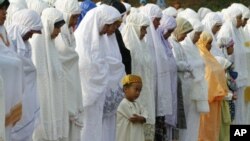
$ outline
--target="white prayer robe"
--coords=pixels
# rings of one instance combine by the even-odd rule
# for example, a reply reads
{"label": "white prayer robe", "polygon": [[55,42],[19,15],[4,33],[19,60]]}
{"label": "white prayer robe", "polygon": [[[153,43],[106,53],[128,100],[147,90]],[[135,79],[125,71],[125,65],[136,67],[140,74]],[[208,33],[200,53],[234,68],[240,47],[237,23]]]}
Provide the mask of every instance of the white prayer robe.
{"label": "white prayer robe", "polygon": [[14,47],[23,63],[24,69],[24,89],[22,101],[23,109],[22,117],[20,121],[15,125],[12,131],[12,137],[11,137],[13,141],[26,141],[31,140],[31,137],[33,133],[35,126],[35,121],[38,116],[38,115],[40,108],[38,103],[37,94],[36,71],[36,69],[32,62],[31,57],[31,47],[28,41],[24,41],[21,37],[31,30],[37,30],[37,31],[41,30],[42,26],[41,20],[39,15],[34,11],[26,9],[23,10],[21,10],[13,15],[12,24],[8,26],[7,30],[8,30],[9,35],[14,44]]}
{"label": "white prayer robe", "polygon": [[73,27],[69,27],[70,18],[71,16],[76,14],[80,14],[81,10],[78,4],[77,0],[70,0],[72,1],[64,0],[60,0],[55,3],[56,8],[62,12],[63,12],[64,18],[66,24],[61,28],[61,32],[55,40],[56,48],[58,50],[59,56],[63,66],[64,71],[66,78],[65,86],[64,88],[66,96],[65,95],[68,105],[67,104],[68,107],[69,117],[71,121],[70,124],[69,136],[68,140],[71,141],[80,141],[80,134],[82,126],[82,114],[83,110],[82,99],[81,86],[79,68],[78,64],[79,60],[79,57],[75,50],[76,46],[75,38],[73,32]]}
{"label": "white prayer robe", "polygon": [[[10,113],[10,112],[14,106],[21,103],[24,87],[23,89],[24,84],[23,73],[23,66],[22,61],[18,58],[16,53],[15,53],[11,47],[11,45],[7,46],[5,43],[8,41],[10,41],[6,33],[7,33],[4,27],[5,26],[0,26],[0,31],[1,35],[3,38],[0,43],[0,58],[1,56],[0,65],[0,74],[2,77],[4,84],[3,88],[4,88],[3,94],[4,92],[5,110],[5,116]],[[9,141],[11,137],[11,132],[12,128],[13,127],[9,126],[5,128],[5,136],[7,141]]]}
{"label": "white prayer robe", "polygon": [[[107,49],[104,37],[107,35],[100,35],[100,33],[103,28],[105,24],[112,24],[121,17],[120,13],[113,7],[103,4],[93,9],[87,13],[83,20],[80,24],[75,32],[76,44],[76,51],[79,55],[79,67],[80,73],[83,103],[84,112],[83,113],[83,129],[81,135],[82,136],[81,141],[100,141],[104,140],[103,135],[103,130],[104,124],[103,119],[104,105],[106,97],[107,91],[110,95],[110,85],[117,87],[117,81],[111,81],[118,78],[112,75],[116,73],[114,69],[110,69],[112,63],[107,58],[105,49]],[[117,59],[115,60],[114,65],[115,67]],[[108,130],[114,130],[113,128]],[[119,73],[119,67],[118,71]]]}
{"label": "white prayer robe", "polygon": [[135,114],[142,116],[147,119],[147,113],[139,102],[135,101],[136,102],[131,102],[124,98],[121,102],[117,110],[116,127],[117,127],[116,132],[116,141],[145,141],[144,136],[144,131],[143,124],[137,123],[133,123],[129,121],[129,117],[130,118]]}
{"label": "white prayer robe", "polygon": [[238,76],[236,80],[236,81],[238,88],[237,93],[237,97],[238,97],[235,103],[235,105],[236,111],[234,124],[245,124],[247,123],[246,114],[246,107],[244,97],[244,90],[246,85],[247,87],[247,78],[248,74],[247,69],[247,61],[245,48],[243,42],[244,42],[243,37],[243,36],[238,28],[236,28],[236,17],[242,14],[239,9],[238,9],[234,7],[231,7],[226,10],[226,12],[224,16],[226,20],[217,36],[220,37],[232,37],[234,41],[234,52],[232,56],[230,56],[231,58],[231,62],[232,60],[235,65],[235,71],[238,72]]}
{"label": "white prayer robe", "polygon": [[202,32],[203,28],[202,24],[196,19],[187,19],[192,25],[194,27],[194,31],[188,34],[184,41],[181,42],[182,47],[185,52],[188,61],[192,67],[193,69],[194,78],[189,78],[185,79],[184,83],[183,92],[184,107],[186,117],[187,125],[187,129],[181,129],[180,132],[180,141],[193,141],[198,140],[200,123],[200,113],[204,113],[209,112],[208,97],[208,88],[207,83],[205,79],[205,64],[203,59],[200,55],[199,50],[192,40],[195,33],[196,32]]}
{"label": "white prayer robe", "polygon": [[51,140],[60,141],[68,137],[69,131],[69,121],[68,104],[66,100],[65,88],[65,84],[66,80],[65,75],[62,64],[59,57],[59,54],[56,48],[54,39],[51,39],[51,34],[54,28],[54,23],[63,20],[63,14],[59,11],[54,8],[48,8],[43,11],[42,16],[43,30],[41,35],[35,36],[30,40],[33,50],[32,59],[37,69],[37,85],[41,111],[40,114],[40,122],[33,135],[33,141],[46,141]]}
{"label": "white prayer robe", "polygon": [[5,141],[5,101],[4,90],[4,86],[2,76],[0,76],[0,141]]}

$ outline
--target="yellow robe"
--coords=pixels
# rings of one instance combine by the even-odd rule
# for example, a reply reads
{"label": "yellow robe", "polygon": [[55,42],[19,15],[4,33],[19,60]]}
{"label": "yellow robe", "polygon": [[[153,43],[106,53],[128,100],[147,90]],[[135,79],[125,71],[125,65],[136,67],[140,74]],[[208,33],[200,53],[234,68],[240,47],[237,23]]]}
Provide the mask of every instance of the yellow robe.
{"label": "yellow robe", "polygon": [[212,39],[211,35],[208,34],[210,33],[203,32],[201,35],[199,40],[197,44],[199,48],[201,56],[202,56],[205,62],[205,79],[207,80],[208,84],[208,96],[209,102],[210,112],[206,114],[201,114],[200,120],[200,124],[199,135],[198,141],[217,141],[219,138],[220,129],[221,117],[221,104],[223,99],[227,94],[228,89],[226,83],[225,73],[223,68],[222,67],[207,49],[206,46],[208,42],[208,41]]}

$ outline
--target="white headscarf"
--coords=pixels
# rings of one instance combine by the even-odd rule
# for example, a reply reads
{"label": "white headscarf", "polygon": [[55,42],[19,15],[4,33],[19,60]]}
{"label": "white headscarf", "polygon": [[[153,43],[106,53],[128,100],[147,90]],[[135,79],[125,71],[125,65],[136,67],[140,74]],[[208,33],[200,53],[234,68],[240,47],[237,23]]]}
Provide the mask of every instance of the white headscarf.
{"label": "white headscarf", "polygon": [[233,7],[237,8],[241,11],[242,15],[242,19],[249,19],[250,17],[250,13],[249,8],[244,5],[240,3],[234,3],[229,7]]}
{"label": "white headscarf", "polygon": [[52,7],[56,6],[54,5],[57,0],[42,0],[45,2],[51,7]]}
{"label": "white headscarf", "polygon": [[41,0],[29,0],[28,2],[27,0],[27,5],[29,9],[36,11],[39,15],[41,15],[43,10],[46,8],[50,7],[49,6],[48,4]]}
{"label": "white headscarf", "polygon": [[24,91],[22,99],[23,107],[23,111],[22,118],[15,126],[12,130],[12,138],[13,140],[26,138],[28,136],[32,136],[34,128],[35,122],[36,117],[37,119],[37,112],[39,111],[39,107],[37,95],[36,82],[36,70],[32,62],[31,57],[31,47],[28,41],[24,41],[21,37],[31,30],[34,30],[39,31],[42,29],[42,25],[40,17],[35,11],[27,9],[24,9],[17,12],[13,15],[12,24],[7,27],[9,28],[7,28],[10,38],[14,43],[17,53],[21,59],[23,63],[24,67],[24,81],[25,79],[24,87]]}
{"label": "white headscarf", "polygon": [[216,36],[218,34],[217,32],[215,36],[212,32],[212,29],[216,24],[221,25],[223,24],[223,20],[222,19],[218,14],[214,12],[209,12],[211,13],[208,13],[202,21],[202,25],[203,24],[205,29],[204,30],[211,34],[213,38],[212,45],[212,47],[210,51],[213,56],[223,56],[222,52],[221,51],[217,45]]}
{"label": "white headscarf", "polygon": [[195,32],[202,32],[203,30],[203,26],[201,22],[200,23],[199,18],[194,19],[192,18],[188,18],[192,15],[187,14],[182,18],[187,18],[187,19],[193,27],[193,31],[187,35],[187,36],[184,41],[181,42],[182,47],[184,50],[187,57],[188,62],[190,62],[191,67],[192,65],[193,71],[194,79],[190,79],[186,81],[189,83],[186,83],[187,87],[186,86],[187,90],[183,90],[185,93],[185,91],[191,94],[190,98],[195,101],[196,107],[198,112],[202,112],[204,113],[209,112],[208,97],[208,89],[207,84],[205,78],[205,64],[203,59],[200,55],[199,50],[195,43],[193,43],[193,40]]}
{"label": "white headscarf", "polygon": [[[56,48],[59,54],[60,59],[63,65],[63,67],[66,77],[66,83],[65,81],[66,86],[64,87],[67,99],[68,105],[68,109],[69,115],[71,119],[71,122],[79,126],[81,126],[82,120],[80,116],[83,110],[82,105],[81,80],[80,82],[80,78],[79,67],[78,65],[79,57],[75,50],[76,46],[75,38],[73,32],[73,27],[69,27],[69,21],[72,14],[78,14],[80,13],[80,9],[77,0],[70,0],[72,1],[64,0],[60,0],[55,3],[56,8],[62,12],[64,16],[64,21],[65,19],[66,23],[62,28],[61,26],[61,33],[57,36],[55,40]],[[77,134],[81,128],[73,126],[71,131],[76,133]],[[77,138],[75,138],[79,136],[75,136],[74,138],[70,138],[69,140],[81,140]]]}
{"label": "white headscarf", "polygon": [[163,14],[168,16],[177,17],[178,12],[177,11],[175,8],[170,6],[171,7],[169,7],[162,11]]}
{"label": "white headscarf", "polygon": [[244,46],[244,38],[239,29],[236,28],[236,23],[237,25],[236,18],[236,17],[242,14],[240,10],[236,7],[229,7],[225,12],[225,19],[226,21],[221,28],[217,36],[218,39],[223,38],[233,38],[234,44],[234,53],[231,57],[231,60],[234,62],[235,66],[235,71],[239,72],[237,73],[239,74],[237,79],[236,80],[238,87],[241,87],[246,86],[247,82],[247,75],[248,77],[247,67],[246,52]]}
{"label": "white headscarf", "polygon": [[192,9],[189,8],[185,9],[185,10],[178,13],[178,17],[186,18],[190,18],[199,20],[199,15]]}
{"label": "white headscarf", "polygon": [[13,15],[12,19],[12,23],[7,28],[7,30],[12,41],[16,41],[16,49],[17,53],[21,56],[25,56],[26,57],[31,58],[31,48],[28,42],[24,42],[22,38],[26,33],[32,30],[39,31],[42,29],[42,25],[40,16],[34,11],[32,10],[27,9],[23,9]]}
{"label": "white headscarf", "polygon": [[103,4],[88,12],[84,18],[84,21],[80,23],[80,24],[75,32],[76,44],[76,50],[79,55],[79,65],[81,81],[83,100],[83,106],[84,108],[88,106],[92,105],[97,102],[99,98],[104,96],[109,82],[109,77],[113,77],[109,73],[109,66],[105,58],[105,51],[103,46],[101,46],[105,43],[100,40],[104,37],[99,35],[103,28],[105,24],[111,24],[120,18],[120,14],[111,13],[115,11],[109,9],[115,8]]}
{"label": "white headscarf", "polygon": [[[31,43],[33,51],[32,59],[37,69],[37,75],[38,89],[41,111],[41,117],[40,115],[41,121],[40,126],[37,131],[46,140],[56,140],[64,137],[68,137],[69,125],[69,118],[65,94],[64,88],[65,76],[59,56],[55,46],[54,40],[51,37],[51,33],[53,32],[55,23],[63,20],[63,14],[55,8],[48,8],[43,10],[41,19],[43,24],[43,30],[42,35],[36,36],[32,38]],[[34,138],[39,138],[38,136]]]}
{"label": "white headscarf", "polygon": [[172,106],[171,101],[172,93],[168,90],[171,89],[170,72],[170,67],[168,63],[168,58],[166,53],[164,49],[165,47],[161,40],[161,36],[156,30],[153,24],[153,20],[156,18],[161,18],[162,16],[162,12],[160,8],[157,5],[153,4],[147,4],[141,9],[144,14],[151,20],[150,26],[147,31],[147,35],[145,36],[145,40],[147,44],[148,44],[151,51],[152,58],[154,65],[155,70],[153,70],[154,74],[154,80],[152,80],[155,84],[154,88],[156,95],[156,116],[164,116],[168,114],[172,114]]}
{"label": "white headscarf", "polygon": [[205,7],[201,7],[198,11],[198,14],[200,18],[200,20],[203,20],[208,13],[212,12],[213,11]]}
{"label": "white headscarf", "polygon": [[138,99],[143,106],[144,106],[148,113],[149,114],[147,123],[154,124],[155,112],[155,106],[153,86],[153,70],[152,66],[153,66],[152,58],[150,54],[149,46],[147,45],[143,39],[141,40],[139,39],[140,35],[140,31],[142,26],[149,26],[150,22],[149,18],[144,15],[140,13],[131,13],[127,18],[126,26],[123,28],[122,32],[123,38],[125,45],[130,51],[132,60],[132,64],[131,66],[132,70],[132,74],[136,74],[142,76],[143,86],[140,97]]}
{"label": "white headscarf", "polygon": [[54,5],[55,5],[56,8],[64,14],[64,19],[67,24],[69,24],[70,17],[73,15],[79,14],[81,13],[81,9],[79,5],[77,0],[60,0],[56,1]]}

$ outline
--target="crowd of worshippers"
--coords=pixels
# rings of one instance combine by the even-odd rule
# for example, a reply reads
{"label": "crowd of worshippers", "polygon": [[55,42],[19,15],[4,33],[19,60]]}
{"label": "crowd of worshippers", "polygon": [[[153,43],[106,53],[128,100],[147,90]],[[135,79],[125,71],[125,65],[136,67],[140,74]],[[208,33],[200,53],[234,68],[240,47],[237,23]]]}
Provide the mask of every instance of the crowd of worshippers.
{"label": "crowd of worshippers", "polygon": [[250,124],[250,63],[246,61],[250,59],[250,10],[242,4],[234,3],[220,11],[213,11],[207,8],[200,8],[198,12],[188,8],[187,9],[170,7],[162,9],[155,4],[143,2],[140,7],[133,7],[128,3],[117,1],[106,1],[95,3],[90,0],[80,2],[73,0],[0,0],[0,141],[229,141],[231,124]]}

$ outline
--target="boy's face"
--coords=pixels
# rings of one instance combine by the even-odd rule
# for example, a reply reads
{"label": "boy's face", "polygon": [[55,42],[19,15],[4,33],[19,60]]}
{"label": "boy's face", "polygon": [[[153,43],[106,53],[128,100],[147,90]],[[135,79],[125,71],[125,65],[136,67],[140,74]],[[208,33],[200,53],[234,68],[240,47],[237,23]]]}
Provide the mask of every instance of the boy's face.
{"label": "boy's face", "polygon": [[132,83],[131,85],[125,88],[124,87],[124,92],[126,97],[128,100],[133,102],[134,101],[140,96],[140,94],[142,87],[142,83]]}

